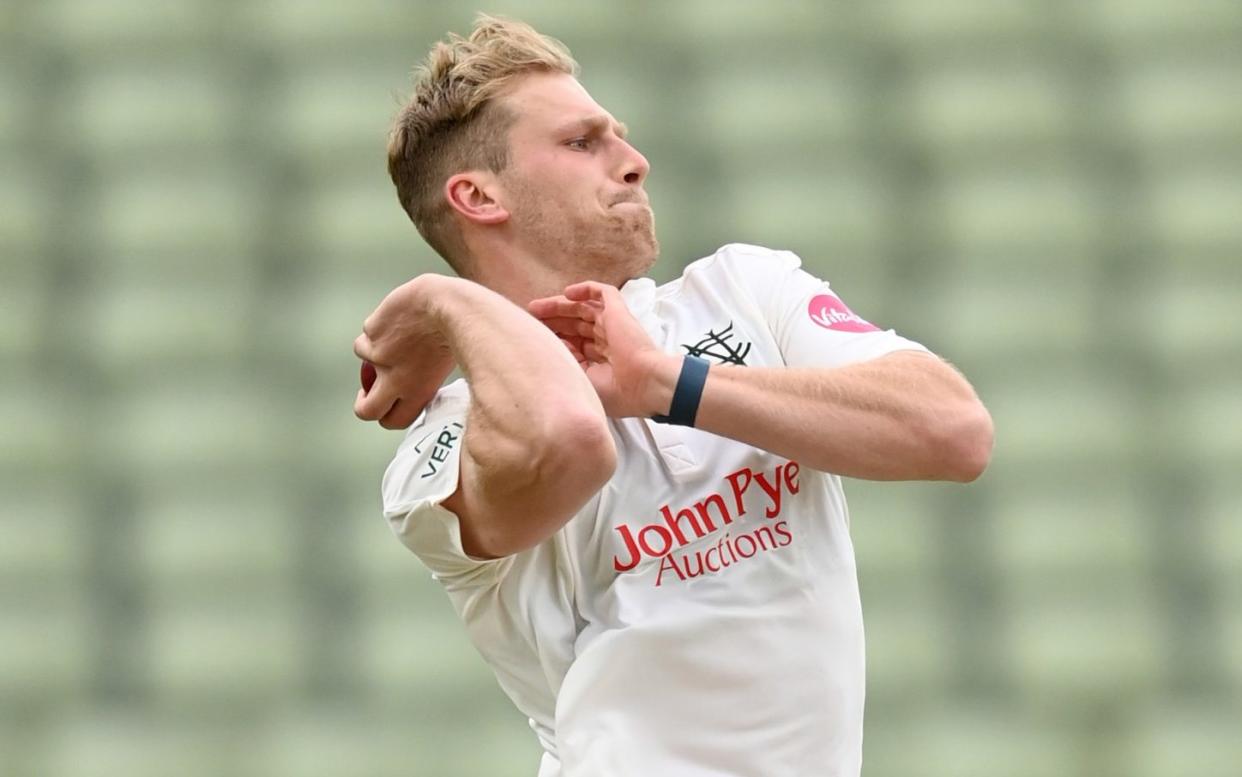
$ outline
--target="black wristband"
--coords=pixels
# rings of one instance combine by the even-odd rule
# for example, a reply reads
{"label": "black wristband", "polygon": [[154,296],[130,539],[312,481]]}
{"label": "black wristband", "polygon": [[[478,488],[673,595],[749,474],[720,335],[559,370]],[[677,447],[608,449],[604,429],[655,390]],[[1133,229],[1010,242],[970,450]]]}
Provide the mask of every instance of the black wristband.
{"label": "black wristband", "polygon": [[693,427],[710,365],[709,361],[698,357],[686,355],[684,359],[682,369],[672,399],[669,414],[653,416],[652,420],[661,423]]}

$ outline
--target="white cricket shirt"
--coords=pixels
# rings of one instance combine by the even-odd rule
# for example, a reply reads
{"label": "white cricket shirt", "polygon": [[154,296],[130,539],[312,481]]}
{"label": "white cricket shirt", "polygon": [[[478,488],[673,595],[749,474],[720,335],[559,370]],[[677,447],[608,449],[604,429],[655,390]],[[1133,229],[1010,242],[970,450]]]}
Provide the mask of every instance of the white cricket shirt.
{"label": "white cricket shirt", "polygon": [[[494,671],[503,689],[529,720],[546,752],[538,777],[853,777],[860,772],[864,692],[863,624],[845,500],[839,477],[711,433],[634,418],[609,421],[619,456],[614,477],[560,531],[534,549],[498,560],[476,561],[463,553],[456,516],[439,504],[456,489],[459,455],[470,396],[463,381],[442,388],[421,419],[410,428],[383,480],[384,512],[398,538],[429,567],[448,593],[474,644]],[[629,308],[657,344],[668,352],[751,366],[839,366],[923,346],[861,320],[821,281],[802,270],[792,253],[733,243],[688,266],[680,279],[658,287],[649,279],[630,280],[621,290]]]}

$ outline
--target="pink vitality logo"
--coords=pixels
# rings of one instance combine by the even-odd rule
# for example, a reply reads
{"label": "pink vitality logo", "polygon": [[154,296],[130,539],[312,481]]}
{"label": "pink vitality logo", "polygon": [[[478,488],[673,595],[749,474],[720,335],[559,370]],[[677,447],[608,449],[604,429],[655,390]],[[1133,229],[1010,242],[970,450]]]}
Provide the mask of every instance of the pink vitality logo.
{"label": "pink vitality logo", "polygon": [[818,294],[811,299],[808,305],[808,315],[813,322],[823,327],[831,330],[857,333],[878,331],[878,328],[855,314],[838,298],[829,294]]}

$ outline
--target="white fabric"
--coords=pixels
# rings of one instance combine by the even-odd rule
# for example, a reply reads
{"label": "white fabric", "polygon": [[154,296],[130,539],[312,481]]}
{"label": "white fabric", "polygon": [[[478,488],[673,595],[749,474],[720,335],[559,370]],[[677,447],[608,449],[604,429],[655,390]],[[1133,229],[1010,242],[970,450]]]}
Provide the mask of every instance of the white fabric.
{"label": "white fabric", "polygon": [[[857,777],[860,769],[864,687],[863,627],[846,505],[839,478],[711,433],[636,419],[609,421],[620,457],[614,477],[565,527],[535,549],[492,562],[470,559],[462,550],[456,517],[439,503],[455,490],[460,442],[469,399],[464,382],[445,387],[407,435],[383,480],[384,509],[394,531],[443,584],[476,647],[493,668],[503,689],[528,718],[546,752],[538,777],[734,777]],[[854,318],[824,282],[805,273],[794,254],[734,244],[688,266],[680,280],[658,287],[649,279],[632,280],[621,289],[629,307],[659,346],[676,354],[706,348],[704,359],[741,357],[748,366],[839,366],[923,346]]]}

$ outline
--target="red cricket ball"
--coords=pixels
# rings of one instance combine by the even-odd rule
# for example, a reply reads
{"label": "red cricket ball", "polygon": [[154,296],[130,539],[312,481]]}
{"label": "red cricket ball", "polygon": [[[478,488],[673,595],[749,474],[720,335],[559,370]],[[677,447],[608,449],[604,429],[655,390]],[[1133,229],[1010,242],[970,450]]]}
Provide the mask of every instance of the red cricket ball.
{"label": "red cricket ball", "polygon": [[377,379],[377,373],[374,365],[366,361],[362,361],[360,379],[364,393],[368,393]]}

